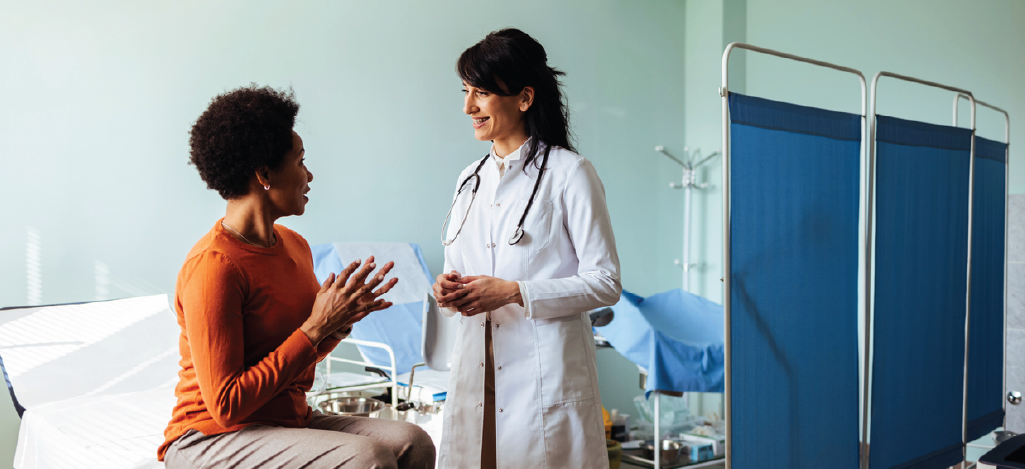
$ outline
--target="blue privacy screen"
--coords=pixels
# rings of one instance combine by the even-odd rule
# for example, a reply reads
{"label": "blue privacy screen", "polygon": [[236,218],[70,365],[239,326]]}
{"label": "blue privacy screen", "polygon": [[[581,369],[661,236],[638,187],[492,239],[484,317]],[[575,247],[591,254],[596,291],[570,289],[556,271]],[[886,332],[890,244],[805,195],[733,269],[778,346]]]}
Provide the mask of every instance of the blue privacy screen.
{"label": "blue privacy screen", "polygon": [[1005,202],[1006,144],[976,137],[972,235],[971,313],[969,335],[968,406],[968,441],[974,441],[1004,424],[1003,397],[1004,290]]}
{"label": "blue privacy screen", "polygon": [[857,306],[859,175],[861,116],[730,94],[731,139],[731,320],[732,465],[737,469],[772,467],[845,469],[858,467],[858,389]]}
{"label": "blue privacy screen", "polygon": [[964,332],[967,280],[969,171],[972,135],[970,130],[877,116],[876,213],[873,336],[873,368],[871,386],[870,469],[913,468],[947,468],[961,461],[964,354]]}

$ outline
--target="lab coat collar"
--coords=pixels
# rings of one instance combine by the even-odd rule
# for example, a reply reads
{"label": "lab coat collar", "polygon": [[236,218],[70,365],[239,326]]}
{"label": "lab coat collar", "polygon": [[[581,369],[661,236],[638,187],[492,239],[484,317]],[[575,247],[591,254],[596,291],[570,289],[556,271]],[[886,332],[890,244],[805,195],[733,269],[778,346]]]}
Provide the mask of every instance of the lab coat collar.
{"label": "lab coat collar", "polygon": [[[514,164],[511,162],[521,159],[522,153],[528,145],[531,140],[529,137],[521,146],[503,158],[502,158],[510,167]],[[496,153],[494,144],[492,145],[490,153],[491,158],[497,163],[500,161]]]}

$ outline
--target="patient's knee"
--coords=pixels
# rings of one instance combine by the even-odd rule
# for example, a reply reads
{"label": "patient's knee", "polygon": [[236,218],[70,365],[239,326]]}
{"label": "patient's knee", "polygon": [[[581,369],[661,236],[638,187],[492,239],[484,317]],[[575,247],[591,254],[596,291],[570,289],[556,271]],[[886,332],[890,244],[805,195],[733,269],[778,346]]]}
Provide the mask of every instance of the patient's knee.
{"label": "patient's knee", "polygon": [[399,437],[399,441],[403,442],[402,447],[395,454],[401,467],[406,468],[433,468],[435,460],[435,446],[429,435],[421,428],[412,424],[405,423],[396,429]]}
{"label": "patient's knee", "polygon": [[[388,445],[375,441],[370,441],[368,451],[361,455],[364,460],[354,467],[364,467],[376,469],[397,469],[398,467],[396,456]],[[344,464],[343,467],[349,467]]]}

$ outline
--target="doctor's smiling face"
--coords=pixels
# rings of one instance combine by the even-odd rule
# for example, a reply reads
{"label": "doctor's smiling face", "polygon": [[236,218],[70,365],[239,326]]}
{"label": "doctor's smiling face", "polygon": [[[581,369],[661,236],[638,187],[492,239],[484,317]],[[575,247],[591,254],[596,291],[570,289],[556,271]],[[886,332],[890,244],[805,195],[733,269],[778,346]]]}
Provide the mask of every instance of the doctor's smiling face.
{"label": "doctor's smiling face", "polygon": [[[503,96],[479,87],[475,87],[464,81],[463,85],[464,99],[464,113],[470,116],[476,139],[483,141],[495,141],[497,146],[501,147],[500,142],[517,141],[521,144],[528,136],[526,131],[523,117],[532,104],[534,89],[526,86],[520,93],[509,96]],[[514,151],[518,144],[510,149]]]}

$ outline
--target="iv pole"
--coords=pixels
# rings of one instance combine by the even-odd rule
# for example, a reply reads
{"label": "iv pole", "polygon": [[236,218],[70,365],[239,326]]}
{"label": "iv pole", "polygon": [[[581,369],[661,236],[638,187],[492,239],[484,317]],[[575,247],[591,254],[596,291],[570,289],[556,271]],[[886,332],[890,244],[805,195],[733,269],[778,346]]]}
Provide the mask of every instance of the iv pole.
{"label": "iv pole", "polygon": [[697,168],[719,154],[719,151],[715,151],[701,159],[699,147],[692,152],[685,146],[684,151],[687,161],[683,161],[668,153],[661,145],[655,147],[655,151],[663,154],[681,166],[683,174],[681,183],[670,183],[670,187],[676,189],[684,189],[683,244],[682,259],[674,259],[674,264],[681,266],[683,270],[682,281],[682,288],[685,292],[690,290],[689,281],[689,274],[691,269],[698,265],[690,262],[690,232],[691,210],[691,190],[696,189],[707,189],[708,183],[696,183],[696,172]]}

